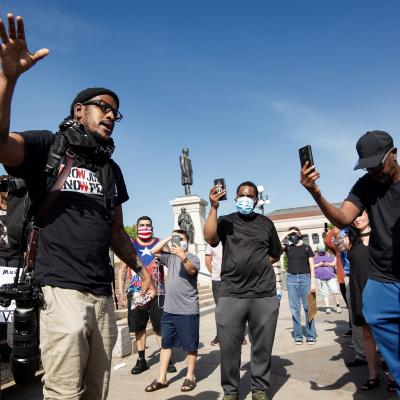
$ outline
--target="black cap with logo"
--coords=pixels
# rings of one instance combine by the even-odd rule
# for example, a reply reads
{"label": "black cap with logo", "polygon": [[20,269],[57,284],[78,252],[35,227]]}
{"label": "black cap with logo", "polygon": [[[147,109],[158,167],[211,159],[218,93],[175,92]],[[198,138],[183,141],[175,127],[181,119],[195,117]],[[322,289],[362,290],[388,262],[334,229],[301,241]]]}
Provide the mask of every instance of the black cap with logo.
{"label": "black cap with logo", "polygon": [[356,147],[359,158],[354,168],[354,170],[365,168],[373,168],[379,165],[382,161],[386,153],[394,147],[392,138],[387,132],[383,131],[376,130],[368,132],[361,136],[357,142]]}

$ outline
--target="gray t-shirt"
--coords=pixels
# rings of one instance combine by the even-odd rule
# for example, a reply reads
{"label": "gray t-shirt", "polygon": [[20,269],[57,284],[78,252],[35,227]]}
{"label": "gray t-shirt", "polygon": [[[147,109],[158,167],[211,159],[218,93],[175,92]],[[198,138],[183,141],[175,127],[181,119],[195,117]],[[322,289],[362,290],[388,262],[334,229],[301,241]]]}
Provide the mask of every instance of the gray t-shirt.
{"label": "gray t-shirt", "polygon": [[[171,314],[188,315],[199,314],[199,299],[197,285],[197,273],[193,275],[188,274],[180,258],[177,256],[170,253],[162,253],[159,257],[161,263],[167,266],[168,270],[166,292],[164,307],[164,311]],[[198,272],[200,269],[200,261],[198,257],[190,253],[187,253],[187,257],[194,265]]]}

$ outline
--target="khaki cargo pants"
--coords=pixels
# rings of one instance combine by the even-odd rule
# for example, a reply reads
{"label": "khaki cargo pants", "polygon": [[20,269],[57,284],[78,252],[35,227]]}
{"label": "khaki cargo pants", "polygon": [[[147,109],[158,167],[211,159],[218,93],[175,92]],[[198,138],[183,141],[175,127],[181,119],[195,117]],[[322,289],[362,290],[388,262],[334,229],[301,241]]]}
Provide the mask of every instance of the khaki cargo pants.
{"label": "khaki cargo pants", "polygon": [[114,307],[111,296],[99,296],[74,290],[45,286],[43,289],[45,304],[40,311],[40,344],[42,361],[45,372],[43,379],[44,386],[43,390],[44,400],[66,399],[75,400],[99,400],[106,399],[109,385],[112,351],[117,338],[117,328],[114,311]]}

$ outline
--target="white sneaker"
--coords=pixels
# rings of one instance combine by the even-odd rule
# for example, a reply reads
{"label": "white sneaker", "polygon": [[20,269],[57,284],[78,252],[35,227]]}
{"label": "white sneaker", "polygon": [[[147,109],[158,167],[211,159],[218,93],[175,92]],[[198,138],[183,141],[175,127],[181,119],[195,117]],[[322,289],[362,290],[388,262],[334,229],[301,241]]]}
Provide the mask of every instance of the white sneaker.
{"label": "white sneaker", "polygon": [[332,308],[328,307],[326,309],[326,314],[330,314],[331,313],[331,309]]}
{"label": "white sneaker", "polygon": [[341,313],[341,309],[340,305],[337,305],[336,308],[336,312],[340,314]]}

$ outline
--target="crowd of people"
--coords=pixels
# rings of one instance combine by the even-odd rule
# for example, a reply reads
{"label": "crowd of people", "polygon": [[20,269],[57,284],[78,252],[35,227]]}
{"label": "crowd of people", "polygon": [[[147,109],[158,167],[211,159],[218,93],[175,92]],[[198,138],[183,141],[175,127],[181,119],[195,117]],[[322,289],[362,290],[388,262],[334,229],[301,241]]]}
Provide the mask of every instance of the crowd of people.
{"label": "crowd of people", "polygon": [[[136,336],[138,358],[131,374],[139,374],[148,369],[145,353],[147,324],[150,319],[160,347],[159,376],[143,389],[150,393],[168,386],[167,372],[176,372],[172,359],[173,348],[181,347],[187,354],[187,371],[180,390],[184,392],[196,389],[195,372],[199,342],[199,297],[197,283],[201,260],[189,251],[190,233],[179,228],[163,239],[154,238],[152,219],[145,215],[137,220],[137,237],[132,241],[124,229],[122,206],[129,198],[121,169],[112,158],[114,143],[111,137],[116,123],[122,119],[118,95],[109,89],[99,87],[82,90],[72,101],[67,118],[61,122],[58,132],[40,131],[10,132],[11,102],[19,77],[50,52],[45,48],[31,54],[27,48],[22,18],[8,14],[8,31],[0,20],[0,56],[2,69],[0,73],[0,161],[10,176],[24,180],[31,203],[28,214],[33,227],[26,255],[26,271],[33,275],[43,294],[43,303],[39,310],[41,358],[44,370],[43,391],[45,399],[107,399],[112,352],[117,336],[112,285],[114,278],[109,258],[109,247],[124,263],[117,278],[118,304],[128,307],[129,331]],[[301,183],[310,193],[326,217],[335,226],[316,251],[303,242],[300,228],[292,226],[282,242],[273,223],[267,216],[255,212],[259,196],[257,186],[247,180],[237,187],[235,200],[236,210],[230,214],[218,216],[219,202],[227,193],[218,183],[209,192],[210,208],[204,228],[204,237],[208,245],[206,263],[211,273],[216,306],[216,336],[211,344],[219,346],[223,400],[239,400],[241,353],[247,325],[251,348],[251,388],[253,400],[266,400],[271,378],[271,357],[280,305],[273,265],[285,254],[287,258],[286,284],[293,323],[293,340],[296,345],[304,344],[300,310],[305,312],[305,339],[309,346],[317,343],[317,329],[314,318],[309,314],[310,300],[317,291],[323,296],[326,313],[331,313],[330,296],[334,298],[335,312],[340,313],[339,289],[346,297],[355,356],[349,367],[367,364],[369,376],[361,389],[370,390],[379,385],[379,351],[390,374],[389,389],[400,393],[400,169],[392,137],[384,131],[371,131],[362,136],[356,146],[359,159],[356,167],[365,169],[366,173],[353,187],[345,201],[337,209],[324,198],[316,182],[320,175],[315,166],[307,163],[301,169]],[[3,267],[11,267],[12,261],[20,258],[14,249],[9,255],[1,252]],[[0,343],[2,360],[10,356],[2,327]],[[10,212],[10,204],[6,208],[1,193],[0,218]],[[129,286],[126,294],[124,281],[129,270]]]}

